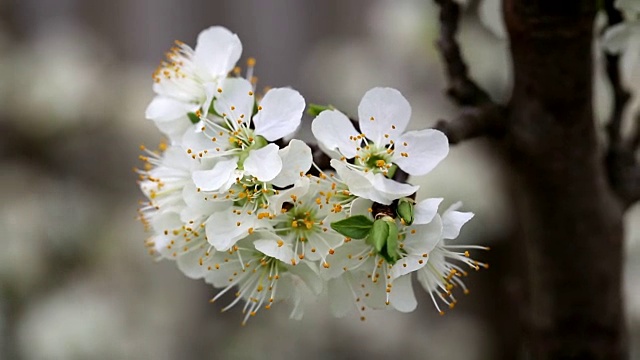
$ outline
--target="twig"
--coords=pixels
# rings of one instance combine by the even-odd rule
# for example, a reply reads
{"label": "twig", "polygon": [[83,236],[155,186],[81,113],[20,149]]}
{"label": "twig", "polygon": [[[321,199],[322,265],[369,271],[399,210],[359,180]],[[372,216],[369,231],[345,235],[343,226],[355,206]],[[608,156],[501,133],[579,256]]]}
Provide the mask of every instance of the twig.
{"label": "twig", "polygon": [[469,77],[467,65],[462,57],[461,49],[457,42],[456,37],[460,16],[460,6],[452,0],[434,0],[440,7],[440,36],[437,42],[438,47],[445,63],[448,80],[448,87],[447,94],[456,101],[459,105],[470,106],[476,106],[485,103],[491,102],[490,96]]}
{"label": "twig", "polygon": [[[622,132],[622,125],[625,109],[631,97],[630,92],[623,86],[620,71],[620,55],[606,53],[605,56],[607,76],[613,89],[613,108],[607,130],[609,145],[605,161],[611,186],[622,202],[624,206],[628,207],[640,200],[640,166],[635,155],[640,145],[640,114],[636,115],[636,124],[634,131],[625,142]],[[622,13],[614,7],[614,0],[605,0],[604,5],[608,20],[608,27],[621,23],[623,19]]]}
{"label": "twig", "polygon": [[469,76],[467,66],[462,56],[461,50],[456,38],[460,16],[460,6],[452,0],[434,0],[440,7],[440,36],[437,42],[446,70],[448,82],[447,94],[460,105],[465,107],[461,115],[453,121],[440,120],[435,127],[446,134],[451,144],[456,144],[463,140],[486,135],[499,136],[504,130],[505,108],[492,101],[488,93],[475,83]]}
{"label": "twig", "polygon": [[503,120],[506,116],[505,114],[506,110],[502,107],[492,103],[479,107],[464,108],[461,114],[455,119],[451,121],[439,120],[434,128],[443,132],[447,137],[450,144],[456,144],[464,140],[487,135],[493,137],[500,137],[504,132]]}
{"label": "twig", "polygon": [[607,154],[606,161],[609,179],[611,186],[618,196],[626,209],[640,200],[640,165],[636,160],[634,154],[626,149],[610,149]]}
{"label": "twig", "polygon": [[640,112],[638,112],[635,116],[635,127],[629,139],[629,148],[634,152],[640,151]]}
{"label": "twig", "polygon": [[[610,142],[613,146],[617,146],[621,141],[621,128],[625,106],[628,102],[630,98],[630,93],[624,87],[621,80],[619,63],[620,61],[620,54],[615,54],[605,53],[606,65],[606,72],[613,89],[614,103],[610,121],[607,127]],[[614,0],[605,0],[605,9],[608,19],[608,27],[613,26],[623,21],[622,13],[614,7]]]}

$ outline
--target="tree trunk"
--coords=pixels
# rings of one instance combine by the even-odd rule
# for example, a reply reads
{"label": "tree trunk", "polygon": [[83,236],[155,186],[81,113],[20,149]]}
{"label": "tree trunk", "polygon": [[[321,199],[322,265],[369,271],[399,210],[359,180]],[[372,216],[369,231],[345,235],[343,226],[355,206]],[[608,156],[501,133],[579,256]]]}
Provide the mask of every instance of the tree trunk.
{"label": "tree trunk", "polygon": [[515,199],[518,209],[520,231],[517,250],[525,263],[523,286],[524,308],[521,321],[525,337],[524,351],[531,359],[577,358],[582,359],[621,359],[627,356],[621,285],[621,272],[623,255],[622,206],[615,198],[607,182],[592,112],[593,75],[593,25],[597,8],[596,1],[564,0],[504,0],[504,14],[510,38],[515,78],[512,98],[509,104],[505,148],[515,176]]}

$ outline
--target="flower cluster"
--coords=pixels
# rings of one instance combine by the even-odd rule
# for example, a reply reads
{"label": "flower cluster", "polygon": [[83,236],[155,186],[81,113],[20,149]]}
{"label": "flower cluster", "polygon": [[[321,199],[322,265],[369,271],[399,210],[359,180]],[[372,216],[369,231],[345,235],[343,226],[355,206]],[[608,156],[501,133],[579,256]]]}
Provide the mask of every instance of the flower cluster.
{"label": "flower cluster", "polygon": [[477,269],[485,265],[470,259],[468,249],[481,247],[455,245],[451,243],[473,214],[457,211],[457,205],[438,215],[441,199],[428,199],[417,203],[412,199],[419,187],[394,181],[393,176],[399,169],[411,175],[425,175],[448,154],[448,139],[438,130],[405,131],[411,116],[411,106],[396,89],[374,88],[365,94],[358,108],[358,128],[339,110],[315,106],[318,114],[311,126],[320,148],[331,158],[329,170],[314,165],[312,150],[305,142],[290,138],[300,124],[306,106],[304,98],[292,88],[274,88],[260,94],[255,88],[254,59],[249,59],[245,77],[236,65],[243,48],[237,36],[223,27],[212,27],[201,32],[195,49],[178,41],[153,76],[156,95],[145,113],[170,140],[155,150],[143,149],[145,166],[139,170],[139,185],[147,200],[140,205],[139,218],[152,234],[145,242],[153,255],[176,261],[178,268],[189,278],[201,279],[219,289],[212,302],[233,290],[235,296],[223,311],[243,302],[244,323],[261,308],[269,309],[275,301],[288,300],[293,304],[292,318],[300,318],[304,300],[328,292],[334,314],[343,315],[354,307],[363,317],[366,310],[392,308],[407,312],[417,307],[411,284],[412,272],[432,298],[436,308],[455,305],[453,288],[467,289],[459,278],[466,274],[461,265]]}

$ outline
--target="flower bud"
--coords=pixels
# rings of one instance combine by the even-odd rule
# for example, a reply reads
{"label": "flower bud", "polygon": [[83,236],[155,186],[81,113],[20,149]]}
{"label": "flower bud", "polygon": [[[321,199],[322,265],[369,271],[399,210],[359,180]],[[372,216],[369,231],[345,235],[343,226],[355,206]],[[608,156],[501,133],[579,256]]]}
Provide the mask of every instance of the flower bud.
{"label": "flower bud", "polygon": [[398,227],[395,220],[389,216],[385,216],[375,221],[367,238],[368,243],[372,245],[381,256],[386,259],[389,263],[393,264],[399,259],[400,255],[398,251]]}
{"label": "flower bud", "polygon": [[414,201],[409,198],[402,198],[398,200],[397,211],[397,215],[403,220],[405,225],[411,225],[414,220]]}
{"label": "flower bud", "polygon": [[386,216],[383,218],[381,218],[374,221],[372,228],[369,234],[368,239],[369,243],[375,248],[377,252],[381,252],[387,241],[389,233],[389,227],[388,222],[384,219],[391,218]]}
{"label": "flower bud", "polygon": [[386,244],[386,249],[387,261],[392,264],[396,262],[400,257],[398,245],[398,227],[394,219],[391,221],[386,221],[388,228],[388,234]]}

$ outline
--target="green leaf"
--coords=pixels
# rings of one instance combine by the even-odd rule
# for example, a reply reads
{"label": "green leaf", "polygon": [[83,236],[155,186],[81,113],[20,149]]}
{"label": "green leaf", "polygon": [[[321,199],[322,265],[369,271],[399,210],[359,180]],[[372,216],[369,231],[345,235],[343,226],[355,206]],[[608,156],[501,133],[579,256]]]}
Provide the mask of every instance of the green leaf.
{"label": "green leaf", "polygon": [[195,124],[199,122],[200,120],[200,118],[193,112],[189,112],[187,115],[192,123]]}
{"label": "green leaf", "polygon": [[358,215],[356,216],[349,217],[342,220],[331,223],[331,228],[337,232],[347,237],[354,239],[362,239],[366,237],[369,233],[372,227],[373,223],[369,218],[363,215]]}
{"label": "green leaf", "polygon": [[322,105],[310,103],[311,104],[308,104],[307,114],[308,114],[315,117],[319,115],[322,111],[334,109],[332,106],[328,105]]}

